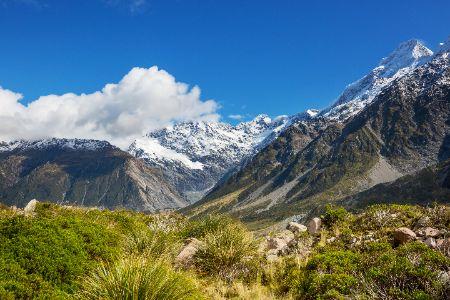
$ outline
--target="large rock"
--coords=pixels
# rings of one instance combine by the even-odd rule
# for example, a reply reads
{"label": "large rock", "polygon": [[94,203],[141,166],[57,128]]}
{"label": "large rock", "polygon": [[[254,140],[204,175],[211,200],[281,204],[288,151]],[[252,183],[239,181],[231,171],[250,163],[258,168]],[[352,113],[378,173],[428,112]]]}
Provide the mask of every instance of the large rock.
{"label": "large rock", "polygon": [[426,229],[425,227],[424,233],[425,237],[433,237],[433,238],[438,236],[440,233],[441,232],[437,229],[431,227],[427,227]]}
{"label": "large rock", "polygon": [[305,232],[307,231],[307,227],[304,225],[300,224],[296,222],[289,222],[286,228],[287,229],[294,233],[294,234],[298,233]]}
{"label": "large rock", "polygon": [[279,233],[273,237],[267,237],[267,248],[270,250],[276,250],[276,252],[285,252],[294,239],[295,237],[293,233],[289,230],[283,230],[283,231]]}
{"label": "large rock", "polygon": [[186,267],[192,264],[194,256],[203,244],[204,243],[195,238],[190,238],[192,239],[188,239],[186,244],[184,247],[178,255],[175,260],[175,263],[178,265],[184,266]]}
{"label": "large rock", "polygon": [[395,243],[399,244],[408,243],[406,242],[412,241],[416,239],[416,235],[411,229],[404,227],[399,227],[401,228],[397,228],[394,232],[394,239]]}
{"label": "large rock", "polygon": [[308,223],[308,227],[307,228],[309,233],[312,234],[316,234],[320,232],[322,223],[320,218],[316,217],[315,217]]}
{"label": "large rock", "polygon": [[29,201],[27,205],[25,206],[24,211],[25,216],[30,216],[34,214],[38,202],[36,199],[32,199],[34,200]]}

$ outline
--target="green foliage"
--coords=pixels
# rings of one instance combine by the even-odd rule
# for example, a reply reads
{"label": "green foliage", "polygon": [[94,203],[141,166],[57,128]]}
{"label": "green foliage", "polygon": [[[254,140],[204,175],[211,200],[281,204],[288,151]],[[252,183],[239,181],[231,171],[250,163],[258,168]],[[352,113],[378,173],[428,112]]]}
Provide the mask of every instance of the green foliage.
{"label": "green foliage", "polygon": [[[15,215],[10,217],[0,219],[0,264],[2,271],[0,277],[0,287],[7,292],[12,291],[19,298],[32,298],[44,293],[51,287],[64,292],[71,293],[77,288],[76,279],[85,272],[93,268],[98,260],[111,260],[118,254],[116,249],[117,239],[115,235],[109,232],[101,225],[83,222],[72,218],[48,218],[30,219],[23,216]],[[31,284],[22,284],[22,281],[27,282]]]}
{"label": "green foliage", "polygon": [[[126,211],[104,211],[39,203],[34,217],[26,217],[8,208],[0,208],[0,299],[203,299],[197,287],[202,285],[202,292],[213,299],[290,299],[424,299],[446,299],[450,291],[441,275],[450,270],[450,259],[440,252],[418,242],[412,242],[396,247],[392,244],[392,232],[396,227],[405,226],[415,228],[424,222],[429,226],[448,230],[450,223],[450,209],[446,206],[425,207],[393,205],[376,205],[357,215],[338,207],[328,206],[322,218],[325,225],[320,237],[297,237],[297,245],[290,255],[281,257],[279,261],[269,263],[264,257],[266,253],[258,250],[259,240],[240,223],[226,216],[214,215],[191,221],[177,214],[159,214],[149,215]],[[179,271],[175,259],[187,238],[198,238],[200,246],[187,273]],[[333,236],[333,242],[326,241]]]}
{"label": "green foliage", "polygon": [[226,281],[231,281],[237,278],[247,277],[253,275],[256,268],[256,252],[257,246],[253,237],[241,224],[233,223],[217,229],[215,231],[207,233],[204,239],[204,244],[194,256],[196,268],[204,275],[217,276]]}
{"label": "green foliage", "polygon": [[325,208],[325,212],[323,216],[322,215],[322,220],[325,226],[329,228],[331,228],[338,223],[340,223],[344,222],[346,218],[350,215],[346,210],[345,208],[341,207],[337,207],[330,204],[327,204]]}
{"label": "green foliage", "polygon": [[237,222],[236,221],[227,216],[213,214],[215,215],[209,215],[205,216],[200,219],[190,221],[181,232],[181,236],[184,238],[189,238],[193,237],[198,239],[202,239],[208,234],[212,234],[230,226]]}
{"label": "green foliage", "polygon": [[189,276],[179,272],[175,272],[168,263],[162,260],[151,260],[140,257],[130,257],[119,261],[110,265],[103,265],[93,272],[83,283],[83,290],[79,293],[78,298],[83,299],[114,299],[135,300],[170,299],[191,300],[203,299],[203,297],[197,288],[194,282]]}

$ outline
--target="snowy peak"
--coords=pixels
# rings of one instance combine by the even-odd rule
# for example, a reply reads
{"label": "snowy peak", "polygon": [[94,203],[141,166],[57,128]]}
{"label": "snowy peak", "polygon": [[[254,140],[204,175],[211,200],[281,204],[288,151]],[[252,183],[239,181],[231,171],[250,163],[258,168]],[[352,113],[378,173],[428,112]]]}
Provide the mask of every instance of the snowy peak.
{"label": "snowy peak", "polygon": [[108,149],[117,148],[106,141],[93,140],[85,139],[69,139],[52,138],[48,139],[35,140],[33,141],[23,140],[13,141],[8,143],[4,142],[0,142],[0,152],[19,151],[35,150],[56,149],[90,151],[98,151],[104,149]]}
{"label": "snowy peak", "polygon": [[349,85],[343,92],[334,104],[329,108],[325,110],[320,114],[329,119],[336,120],[345,120],[361,111],[369,103],[388,85],[394,80],[411,72],[417,67],[422,65],[429,61],[433,56],[433,52],[417,40],[413,39],[402,43],[388,56],[382,59],[379,65],[368,74],[357,81]]}
{"label": "snowy peak", "polygon": [[400,70],[404,68],[409,68],[414,67],[427,61],[433,54],[433,52],[416,39],[413,39],[402,43],[387,57],[382,59],[377,69],[382,68],[383,72],[380,73],[379,76],[386,77],[391,77]]}

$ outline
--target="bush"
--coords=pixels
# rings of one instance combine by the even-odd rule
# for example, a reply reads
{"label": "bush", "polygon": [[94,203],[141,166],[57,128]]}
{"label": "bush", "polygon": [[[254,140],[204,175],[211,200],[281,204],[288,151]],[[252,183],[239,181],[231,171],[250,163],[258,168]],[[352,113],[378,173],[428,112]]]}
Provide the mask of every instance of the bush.
{"label": "bush", "polygon": [[175,300],[202,299],[203,297],[197,288],[194,281],[182,273],[176,272],[170,267],[170,265],[162,260],[150,260],[140,257],[134,257],[121,260],[111,265],[102,266],[95,271],[83,282],[82,289],[78,296],[79,299],[123,299],[127,300],[142,299],[171,299]]}
{"label": "bush", "polygon": [[324,225],[328,227],[329,228],[331,228],[338,223],[342,223],[350,214],[346,211],[346,209],[342,207],[338,207],[328,204],[327,204],[325,208],[325,212],[322,218]]}
{"label": "bush", "polygon": [[105,228],[99,225],[85,223],[75,219],[70,219],[61,220],[60,218],[46,219],[27,218],[16,215],[6,218],[0,219],[0,290],[7,292],[12,292],[19,298],[31,298],[50,289],[54,289],[69,293],[73,293],[77,288],[76,280],[79,276],[95,267],[98,260],[112,260],[117,254],[117,239],[115,235],[107,232]]}
{"label": "bush", "polygon": [[219,231],[237,222],[232,219],[228,216],[220,215],[209,215],[197,220],[192,220],[186,224],[186,225],[183,229],[180,234],[184,238],[192,238],[202,239],[208,234],[214,233]]}
{"label": "bush", "polygon": [[238,277],[247,277],[252,275],[256,268],[255,263],[257,255],[256,251],[257,247],[252,235],[240,224],[230,224],[213,232],[207,234],[204,239],[204,244],[194,256],[194,262],[196,267],[202,274],[207,275],[218,276],[224,280],[229,282]]}

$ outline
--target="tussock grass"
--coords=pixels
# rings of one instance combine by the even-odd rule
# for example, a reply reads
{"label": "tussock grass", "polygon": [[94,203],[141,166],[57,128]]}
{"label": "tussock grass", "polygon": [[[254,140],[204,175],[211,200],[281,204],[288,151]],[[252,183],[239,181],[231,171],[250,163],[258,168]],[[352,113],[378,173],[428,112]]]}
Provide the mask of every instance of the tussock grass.
{"label": "tussock grass", "polygon": [[184,274],[173,270],[168,263],[163,260],[153,260],[141,257],[131,257],[119,261],[110,265],[102,265],[88,277],[84,281],[82,285],[82,289],[77,298],[87,300],[101,299],[148,300],[191,300],[203,299],[203,295],[199,291],[194,281]]}

